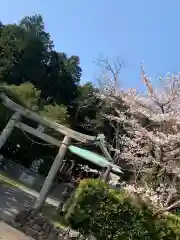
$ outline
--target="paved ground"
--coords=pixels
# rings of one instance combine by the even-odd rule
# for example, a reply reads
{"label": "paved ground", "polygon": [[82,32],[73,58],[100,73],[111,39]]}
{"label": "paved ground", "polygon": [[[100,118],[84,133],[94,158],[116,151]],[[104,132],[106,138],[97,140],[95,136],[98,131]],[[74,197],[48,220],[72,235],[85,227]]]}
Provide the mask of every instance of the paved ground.
{"label": "paved ground", "polygon": [[[36,196],[38,196],[38,193],[31,191],[25,190],[27,189],[21,190],[20,189],[6,185],[5,185],[0,182],[0,219],[6,221],[11,221],[13,218],[22,208],[26,207],[33,206],[34,203],[36,199]],[[0,224],[0,240],[26,240],[30,239],[23,234],[1,221]],[[52,205],[56,205],[55,204],[52,199],[52,201],[50,201]]]}
{"label": "paved ground", "polygon": [[8,220],[6,221],[12,220],[12,219],[16,213],[24,207],[32,206],[36,198],[16,188],[7,186],[6,185],[2,185],[1,187],[0,185],[0,218],[3,220]]}
{"label": "paved ground", "polygon": [[[22,209],[26,207],[33,206],[38,195],[38,193],[37,192],[26,189],[19,189],[15,187],[10,187],[12,186],[2,184],[2,182],[0,182],[0,219],[6,221],[11,221],[16,214]],[[31,238],[22,238],[26,236],[25,235],[21,235],[24,236],[20,238],[19,232],[15,234],[15,233],[12,232],[16,230],[12,228],[10,229],[6,224],[5,226],[3,222],[0,222],[0,240],[6,240],[4,239],[13,240],[27,240]],[[48,199],[46,202],[54,206],[58,206],[59,202],[56,201],[52,199]],[[3,228],[6,229],[6,234],[10,234],[11,231],[12,233],[14,238],[13,238],[8,235],[6,236],[9,236],[5,238],[3,234],[5,234]],[[75,237],[77,234],[76,232],[72,231],[72,233]]]}
{"label": "paved ground", "polygon": [[0,240],[29,240],[33,238],[31,238],[26,236],[22,233],[16,230],[3,222],[0,222]]}
{"label": "paved ground", "polygon": [[[23,191],[23,192],[28,194],[29,195],[34,196],[32,197],[36,198],[40,195],[39,194],[37,191],[25,188],[26,187],[20,187],[19,190]],[[56,200],[48,197],[46,200],[46,204],[47,203],[56,207],[60,206],[59,205],[59,201]]]}
{"label": "paved ground", "polygon": [[[37,192],[25,189],[20,189],[6,185],[0,185],[0,218],[3,219],[7,220],[11,220],[14,215],[17,214],[18,211],[25,207],[31,206],[33,205],[35,201],[37,196],[39,195]],[[48,199],[47,202],[52,205],[54,206],[58,206],[58,202],[52,199]]]}

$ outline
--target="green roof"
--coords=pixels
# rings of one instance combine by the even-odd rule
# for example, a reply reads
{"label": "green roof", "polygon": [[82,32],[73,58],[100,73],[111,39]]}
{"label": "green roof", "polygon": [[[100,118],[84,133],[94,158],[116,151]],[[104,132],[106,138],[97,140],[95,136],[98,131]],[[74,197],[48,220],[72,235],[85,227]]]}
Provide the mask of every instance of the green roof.
{"label": "green roof", "polygon": [[110,164],[112,167],[112,172],[121,173],[122,173],[121,168],[118,166],[111,163],[104,157],[88,150],[83,149],[72,145],[71,145],[67,148],[69,149],[71,153],[75,154],[84,159],[87,160],[96,165],[103,168],[106,167],[108,167]]}

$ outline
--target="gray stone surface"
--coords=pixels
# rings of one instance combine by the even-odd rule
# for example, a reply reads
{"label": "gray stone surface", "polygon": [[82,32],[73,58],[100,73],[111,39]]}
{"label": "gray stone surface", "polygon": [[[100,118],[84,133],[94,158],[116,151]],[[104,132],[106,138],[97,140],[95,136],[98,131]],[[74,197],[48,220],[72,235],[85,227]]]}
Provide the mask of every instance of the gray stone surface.
{"label": "gray stone surface", "polygon": [[[13,187],[12,187],[1,182],[0,183],[0,219],[6,221],[10,222],[18,212],[26,207],[32,207],[38,195],[38,193],[32,190],[29,190],[24,188],[23,190]],[[48,199],[48,203],[56,207],[58,203],[54,200],[52,199]],[[70,230],[72,236],[77,236],[78,234],[77,232]],[[0,238],[1,236],[1,227],[0,229]],[[14,239],[12,238],[8,238],[12,240]],[[30,238],[26,238],[24,239],[28,239]],[[17,239],[20,240],[20,238]]]}
{"label": "gray stone surface", "polygon": [[4,185],[1,185],[0,188],[0,218],[3,220],[10,221],[21,209],[25,207],[32,206],[35,200],[35,197],[30,195],[23,191],[16,188]]}
{"label": "gray stone surface", "polygon": [[8,225],[5,223],[1,221],[0,224],[0,240],[28,240],[33,239],[24,235],[24,234]]}

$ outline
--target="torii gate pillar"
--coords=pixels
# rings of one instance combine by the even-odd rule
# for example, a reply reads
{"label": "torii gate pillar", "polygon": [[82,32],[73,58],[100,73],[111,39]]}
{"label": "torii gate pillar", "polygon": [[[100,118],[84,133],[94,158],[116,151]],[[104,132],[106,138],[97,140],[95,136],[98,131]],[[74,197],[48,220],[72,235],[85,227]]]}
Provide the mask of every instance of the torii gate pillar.
{"label": "torii gate pillar", "polygon": [[41,189],[39,197],[37,199],[34,207],[37,211],[41,210],[42,207],[46,199],[53,182],[54,179],[63,161],[64,157],[66,154],[68,147],[69,143],[70,145],[71,138],[70,138],[67,136],[65,136],[63,141],[59,149],[59,151],[55,159],[49,172]]}
{"label": "torii gate pillar", "polygon": [[4,129],[3,130],[0,135],[0,149],[2,148],[9,136],[13,130],[15,126],[16,123],[20,120],[21,116],[18,112],[15,112]]}

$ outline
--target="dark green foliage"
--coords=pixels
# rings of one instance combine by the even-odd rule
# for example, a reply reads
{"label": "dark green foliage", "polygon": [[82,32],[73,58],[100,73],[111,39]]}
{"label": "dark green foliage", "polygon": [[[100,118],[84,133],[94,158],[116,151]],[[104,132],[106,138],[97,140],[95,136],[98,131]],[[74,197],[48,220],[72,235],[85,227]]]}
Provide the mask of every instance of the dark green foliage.
{"label": "dark green foliage", "polygon": [[19,85],[25,82],[30,82],[39,90],[41,90],[41,98],[44,98],[50,104],[52,103],[63,104],[70,107],[75,99],[78,95],[78,86],[81,76],[81,71],[79,58],[75,56],[66,57],[68,56],[64,53],[59,53],[54,50],[53,42],[51,40],[49,33],[46,32],[44,22],[42,16],[38,15],[24,17],[19,24],[3,25],[0,22],[0,81],[9,84]]}
{"label": "dark green foliage", "polygon": [[[39,139],[23,132],[20,129],[16,128],[13,132],[8,140],[1,150],[1,154],[8,158],[18,162],[27,167],[31,165],[32,161],[38,158],[42,158],[44,161],[43,171],[42,169],[43,174],[47,174],[49,170],[54,158],[56,155],[58,150],[56,147],[44,145],[42,145],[46,143]],[[29,109],[37,112],[41,115],[58,122],[62,124],[66,124],[68,119],[67,108],[63,105],[47,105],[39,104],[40,100],[40,91],[35,88],[33,84],[29,83],[24,83],[18,86],[12,85],[0,86],[0,92],[4,92],[7,96],[15,102]],[[4,128],[13,113],[6,108],[1,104],[0,107],[0,131]],[[32,121],[25,118],[22,118],[23,122],[37,129],[38,123]],[[52,131],[50,135],[54,135]],[[41,143],[37,145],[35,142]],[[46,132],[50,130],[45,129]],[[17,144],[19,146],[17,149]],[[59,139],[60,137],[58,133]]]}
{"label": "dark green foliage", "polygon": [[73,118],[74,116],[75,120],[71,122],[73,122],[73,128],[79,130],[77,131],[83,132],[87,134],[93,135],[97,133],[96,124],[96,115],[98,111],[99,108],[98,107],[99,103],[98,99],[94,96],[94,93],[96,89],[93,87],[92,83],[87,83],[83,85],[78,87],[79,96],[76,99],[75,103],[74,103],[76,107],[73,110],[72,108]]}
{"label": "dark green foliage", "polygon": [[141,240],[150,239],[156,240],[165,239],[179,239],[180,233],[173,231],[175,230],[171,226],[167,224],[167,220],[154,216],[152,210],[143,202],[139,199],[132,198],[125,192],[117,192],[109,188],[106,184],[99,180],[85,180],[80,183],[70,207],[68,209],[66,215],[66,220],[74,229],[78,229],[82,234],[87,235],[91,234],[95,236],[97,240],[111,240],[122,239],[126,240],[143,239]]}
{"label": "dark green foliage", "polygon": [[164,219],[164,220],[166,223],[168,228],[172,229],[175,234],[176,234],[176,238],[174,239],[180,239],[180,218],[177,216],[173,214],[171,214],[169,213]]}
{"label": "dark green foliage", "polygon": [[[73,114],[74,105],[74,101],[79,95],[78,87],[80,82],[81,74],[80,61],[78,56],[68,56],[64,53],[55,52],[54,46],[49,33],[45,29],[45,25],[41,15],[25,16],[18,24],[2,24],[0,21],[0,85],[1,83],[0,92],[4,91],[12,100],[21,105],[39,113],[41,115],[66,125],[70,125],[69,116]],[[56,148],[49,147],[34,143],[25,136],[20,130],[15,130],[1,151],[7,158],[19,161],[24,165],[29,166],[34,159],[42,157],[45,161],[44,174],[48,171],[50,166],[48,158],[52,159],[56,156],[57,152]],[[2,130],[13,113],[7,110],[1,104],[0,109],[0,128]],[[47,128],[45,131],[57,137],[61,140],[62,136],[51,131]],[[30,122],[25,118],[23,121],[33,127],[37,128],[37,123]],[[38,139],[28,136],[37,142],[43,143]],[[20,146],[17,150],[17,144]]]}

